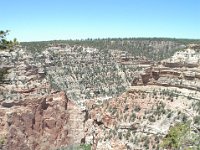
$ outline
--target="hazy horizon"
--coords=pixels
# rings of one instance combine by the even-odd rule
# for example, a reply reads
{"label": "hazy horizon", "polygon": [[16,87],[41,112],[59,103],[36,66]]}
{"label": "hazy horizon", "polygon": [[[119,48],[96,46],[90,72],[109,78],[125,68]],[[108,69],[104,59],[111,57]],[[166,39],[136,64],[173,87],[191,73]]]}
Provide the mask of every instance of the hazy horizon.
{"label": "hazy horizon", "polygon": [[180,1],[176,0],[167,0],[153,1],[141,0],[143,1],[135,0],[125,0],[121,1],[117,0],[85,1],[80,0],[68,1],[63,0],[51,1],[30,0],[30,1],[21,0],[19,1],[1,1],[2,6],[7,6],[1,8],[0,13],[1,24],[0,26],[1,30],[11,30],[8,40],[16,37],[20,42],[37,41],[62,40],[66,40],[73,39],[71,40],[93,38],[91,39],[104,38],[160,38],[193,39],[200,39],[200,19],[200,14],[199,10],[200,6],[200,1],[196,0],[189,0],[191,1],[184,0]]}

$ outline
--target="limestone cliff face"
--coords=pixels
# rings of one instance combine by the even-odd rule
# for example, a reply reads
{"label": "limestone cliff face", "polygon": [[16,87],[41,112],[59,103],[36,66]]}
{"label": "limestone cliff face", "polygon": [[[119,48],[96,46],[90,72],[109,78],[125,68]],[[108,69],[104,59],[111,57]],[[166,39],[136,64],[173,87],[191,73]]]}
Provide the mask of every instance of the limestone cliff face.
{"label": "limestone cliff face", "polygon": [[69,145],[79,143],[84,136],[83,127],[84,114],[73,103],[69,101],[64,92],[57,92],[59,93],[54,93],[47,96],[41,97],[34,99],[27,100],[19,103],[9,108],[1,106],[0,109],[0,134],[3,141],[1,145],[3,149],[12,150],[38,150],[55,149],[63,146],[65,147]]}

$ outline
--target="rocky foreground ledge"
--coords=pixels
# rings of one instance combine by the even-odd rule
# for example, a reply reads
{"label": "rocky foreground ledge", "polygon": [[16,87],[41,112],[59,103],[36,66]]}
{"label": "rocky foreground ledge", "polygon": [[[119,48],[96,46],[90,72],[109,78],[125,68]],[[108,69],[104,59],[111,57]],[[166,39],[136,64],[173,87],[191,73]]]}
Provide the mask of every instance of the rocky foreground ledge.
{"label": "rocky foreground ledge", "polygon": [[16,103],[11,107],[1,106],[5,103],[1,103],[0,110],[0,129],[1,149],[12,150],[35,150],[39,149],[41,150],[52,149],[56,149],[63,146],[66,147],[72,144],[79,144],[84,136],[84,130],[83,125],[84,117],[85,113],[83,112],[70,101],[68,99],[64,92],[60,92],[56,93],[53,93],[47,96],[43,96],[33,99],[26,100],[22,102]]}

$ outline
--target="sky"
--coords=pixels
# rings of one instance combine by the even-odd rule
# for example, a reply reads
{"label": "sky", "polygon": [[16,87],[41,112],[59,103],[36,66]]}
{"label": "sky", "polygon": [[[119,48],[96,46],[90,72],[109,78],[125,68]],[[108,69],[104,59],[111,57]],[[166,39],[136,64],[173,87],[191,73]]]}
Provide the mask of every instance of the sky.
{"label": "sky", "polygon": [[9,39],[16,37],[20,42],[27,41],[35,41],[58,40],[75,39],[98,38],[148,37],[158,37],[181,38],[200,39],[200,0],[0,0],[0,30],[10,30],[8,38]]}

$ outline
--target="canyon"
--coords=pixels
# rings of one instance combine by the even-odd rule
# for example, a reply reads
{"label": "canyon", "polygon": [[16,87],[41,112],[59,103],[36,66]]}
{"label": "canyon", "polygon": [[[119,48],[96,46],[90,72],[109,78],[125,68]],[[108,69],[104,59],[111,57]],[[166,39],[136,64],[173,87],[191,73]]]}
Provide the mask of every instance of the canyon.
{"label": "canyon", "polygon": [[[178,124],[189,125],[188,132],[184,134],[179,144],[185,148],[190,148],[197,149],[200,145],[199,141],[200,123],[199,112],[200,114],[200,73],[199,69],[200,61],[200,46],[191,42],[186,44],[170,41],[153,39],[151,40],[126,40],[119,42],[115,40],[107,41],[107,49],[96,46],[77,44],[52,44],[48,45],[40,51],[36,52],[30,51],[31,48],[27,44],[16,46],[14,50],[4,50],[0,51],[1,70],[3,74],[0,86],[0,149],[7,150],[11,150],[15,149],[24,150],[69,149],[83,144],[90,145],[93,150],[153,149],[173,149],[172,145],[163,144],[170,130]],[[127,45],[143,49],[133,53],[129,50]],[[155,58],[161,56],[161,50],[165,51],[165,57]]]}

